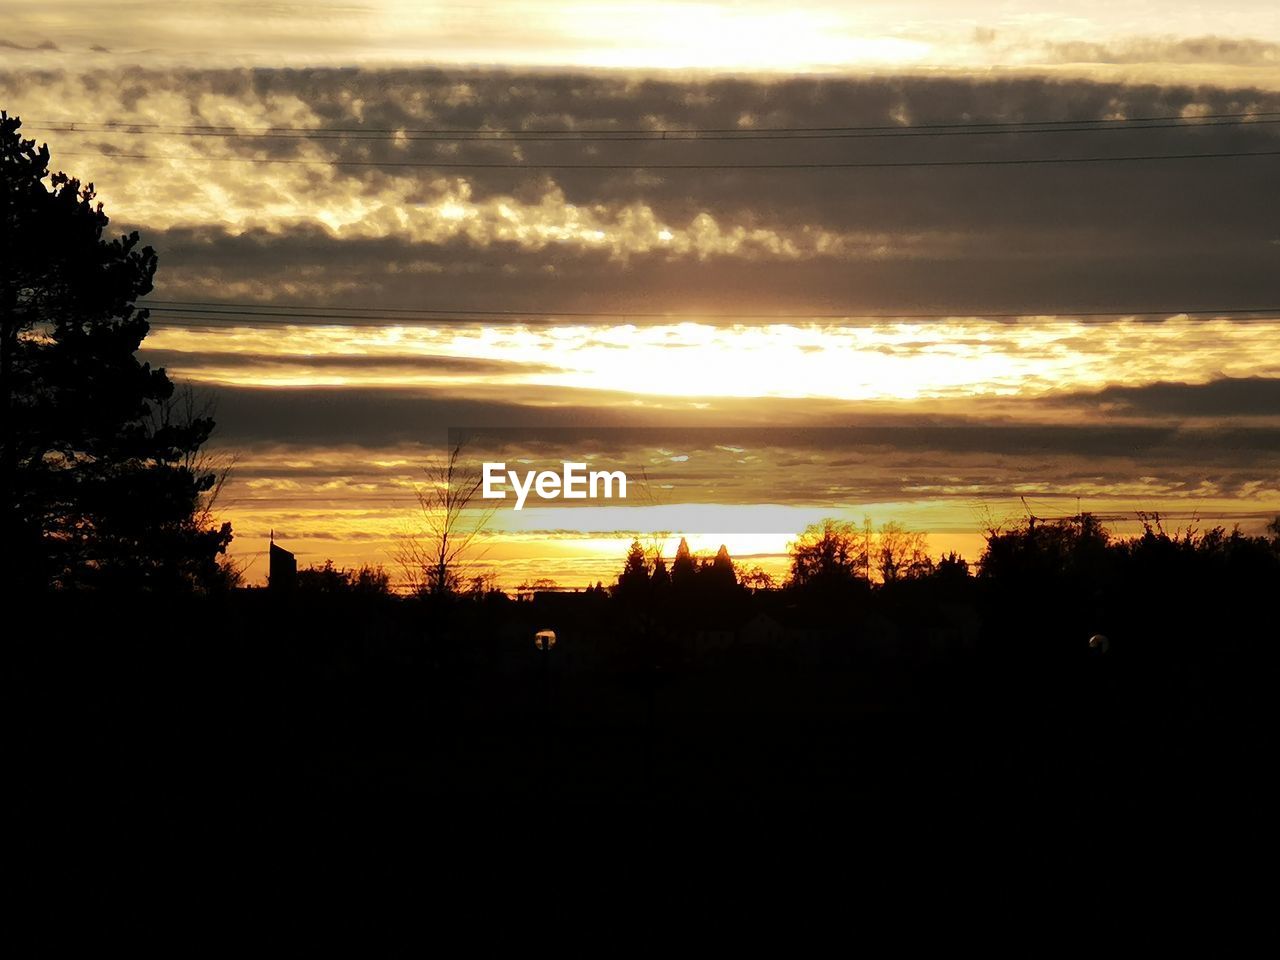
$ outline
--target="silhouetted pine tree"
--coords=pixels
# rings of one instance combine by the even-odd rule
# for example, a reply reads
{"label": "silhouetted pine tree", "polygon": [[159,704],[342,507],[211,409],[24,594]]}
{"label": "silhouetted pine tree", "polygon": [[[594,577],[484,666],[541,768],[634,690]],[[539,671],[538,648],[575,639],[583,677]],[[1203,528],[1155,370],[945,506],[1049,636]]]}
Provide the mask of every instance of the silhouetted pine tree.
{"label": "silhouetted pine tree", "polygon": [[631,545],[624,563],[624,567],[618,578],[616,593],[620,599],[629,602],[646,600],[649,586],[649,571],[643,547],[637,539]]}
{"label": "silhouetted pine tree", "polygon": [[710,585],[713,589],[718,588],[731,588],[737,585],[737,579],[732,560],[725,545],[722,544],[707,570]]}
{"label": "silhouetted pine tree", "polygon": [[671,577],[664,560],[660,553],[654,560],[651,577],[651,581],[655,594],[659,595],[669,588],[671,583]]}
{"label": "silhouetted pine tree", "polygon": [[216,584],[221,578],[217,560],[231,539],[230,526],[210,527],[201,503],[218,478],[201,467],[197,454],[214,427],[211,419],[174,411],[174,386],[165,373],[139,361],[134,354],[148,331],[147,312],[134,302],[151,291],[157,258],[135,233],[112,240],[102,238],[108,221],[92,187],[60,173],[49,176],[49,150],[19,136],[20,121],[0,113],[0,561],[5,582],[30,588],[98,586],[174,590]]}
{"label": "silhouetted pine tree", "polygon": [[696,566],[686,539],[682,537],[678,546],[671,570],[672,585],[678,589],[688,589],[692,584],[696,576]]}

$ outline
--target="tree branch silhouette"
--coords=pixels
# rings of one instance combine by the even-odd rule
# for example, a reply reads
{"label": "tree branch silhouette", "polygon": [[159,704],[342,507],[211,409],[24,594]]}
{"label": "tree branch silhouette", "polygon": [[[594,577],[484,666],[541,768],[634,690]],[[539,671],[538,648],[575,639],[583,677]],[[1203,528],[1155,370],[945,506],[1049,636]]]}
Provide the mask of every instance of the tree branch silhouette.
{"label": "tree branch silhouette", "polygon": [[450,595],[458,593],[463,581],[462,571],[480,559],[484,552],[476,552],[477,541],[483,537],[497,508],[479,506],[482,483],[482,475],[463,462],[465,439],[452,444],[443,460],[424,468],[428,483],[416,491],[420,525],[402,534],[398,541],[395,559],[404,572],[406,583],[413,592],[434,595]]}

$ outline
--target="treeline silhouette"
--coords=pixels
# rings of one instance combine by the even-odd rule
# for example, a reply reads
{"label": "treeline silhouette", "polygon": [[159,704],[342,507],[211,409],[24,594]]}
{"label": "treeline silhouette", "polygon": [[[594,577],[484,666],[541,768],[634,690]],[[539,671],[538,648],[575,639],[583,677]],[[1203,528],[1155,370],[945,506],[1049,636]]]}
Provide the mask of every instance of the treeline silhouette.
{"label": "treeline silhouette", "polygon": [[1183,659],[1188,662],[1259,653],[1260,637],[1274,631],[1273,593],[1280,585],[1280,516],[1259,536],[1195,523],[1171,531],[1158,513],[1140,515],[1141,534],[1115,537],[1093,514],[1045,522],[1032,518],[986,530],[984,550],[973,565],[953,552],[933,559],[924,536],[893,522],[876,529],[831,519],[812,525],[790,544],[788,575],[779,583],[761,569],[738,566],[723,546],[713,556],[694,555],[683,537],[669,565],[658,546],[632,542],[615,582],[578,591],[565,590],[546,579],[523,585],[509,597],[488,577],[473,577],[468,588],[396,598],[382,568],[335,570],[331,563],[299,573],[300,594],[382,594],[387,603],[420,610],[426,633],[465,644],[511,632],[522,655],[526,632],[547,626],[565,631],[577,656],[628,658],[662,666],[737,655],[837,662],[859,657],[951,661],[963,657],[992,657],[1004,662],[1070,663],[1085,657]]}

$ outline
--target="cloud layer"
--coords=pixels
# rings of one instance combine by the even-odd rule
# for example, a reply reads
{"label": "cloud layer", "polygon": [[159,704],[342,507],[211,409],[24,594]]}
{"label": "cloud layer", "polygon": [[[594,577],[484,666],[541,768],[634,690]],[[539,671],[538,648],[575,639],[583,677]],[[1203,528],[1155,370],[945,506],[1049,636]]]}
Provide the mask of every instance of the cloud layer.
{"label": "cloud layer", "polygon": [[1211,69],[1234,73],[1237,82],[1265,74],[1275,64],[1272,45],[1280,40],[1280,16],[1266,0],[1236,0],[1212,6],[1176,0],[1154,6],[1142,0],[1065,0],[1011,5],[994,0],[970,0],[961,6],[947,0],[872,0],[854,5],[833,0],[813,0],[780,8],[766,0],[725,2],[532,0],[488,0],[460,5],[429,0],[316,0],[310,3],[170,3],[159,0],[115,0],[108,18],[93,0],[4,0],[0,7],[10,25],[7,45],[31,62],[76,62],[87,57],[108,65],[124,62],[332,66],[423,62],[545,67],[763,71],[934,70],[1045,69],[1065,61],[1076,73],[1114,63],[1150,76],[1204,79]]}
{"label": "cloud layer", "polygon": [[[777,536],[823,511],[908,520],[974,552],[981,511],[1019,509],[1025,496],[1042,512],[1162,510],[1259,522],[1280,500],[1280,210],[1275,157],[1065,165],[793,171],[499,170],[339,164],[591,160],[628,163],[877,160],[900,162],[1280,150],[1275,87],[1134,83],[1076,76],[702,77],[496,70],[100,67],[70,69],[55,51],[23,50],[39,67],[0,73],[0,106],[26,117],[33,133],[54,119],[313,130],[326,138],[184,137],[157,132],[47,132],[56,165],[96,182],[117,229],[137,228],[161,252],[156,301],[153,325],[143,356],[218,397],[219,445],[241,456],[224,507],[247,557],[273,527],[298,545],[304,559],[383,560],[411,515],[415,484],[451,426],[509,430],[511,456],[573,458],[573,445],[536,439],[538,427],[590,427],[599,435],[573,439],[645,473],[655,497],[643,514],[533,513],[502,549],[536,564],[538,529],[577,530],[578,540],[622,529],[709,528]],[[1260,121],[1184,130],[722,143],[446,143],[409,140],[405,129],[750,129],[1242,114]],[[1172,38],[1164,45],[1059,46],[1061,60],[1165,60],[1255,70],[1268,68],[1275,38],[1245,44]],[[968,24],[965,42],[998,49],[1013,27]],[[47,36],[12,36],[23,47],[69,42],[51,26]],[[375,141],[340,135],[349,129],[402,131]],[[542,545],[576,571],[569,547]],[[769,425],[785,433],[751,437],[742,428]],[[1085,35],[1057,38],[1059,44],[1102,43]]]}

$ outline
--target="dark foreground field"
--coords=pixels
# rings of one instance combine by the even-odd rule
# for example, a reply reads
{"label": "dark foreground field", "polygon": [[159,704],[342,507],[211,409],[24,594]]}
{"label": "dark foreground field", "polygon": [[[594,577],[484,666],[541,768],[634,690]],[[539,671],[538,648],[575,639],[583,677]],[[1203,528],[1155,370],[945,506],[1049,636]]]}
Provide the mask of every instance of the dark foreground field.
{"label": "dark foreground field", "polygon": [[1118,640],[1109,654],[1024,655],[977,640],[960,651],[903,656],[732,644],[694,654],[678,638],[641,635],[615,616],[572,621],[549,657],[533,649],[531,608],[507,604],[495,615],[380,597],[272,598],[258,591],[214,601],[121,607],[65,598],[38,611],[9,640],[20,846],[42,861],[107,884],[124,863],[164,878],[280,878],[371,855],[375,874],[395,868],[497,898],[548,885],[577,900],[636,884],[662,898],[730,896],[845,903],[859,884],[939,884],[969,894],[1051,881],[1187,891],[1209,882],[1218,892],[1246,879],[1270,829],[1263,790],[1273,758],[1262,714],[1274,673],[1238,653],[1167,642],[1177,656],[1137,656]]}

